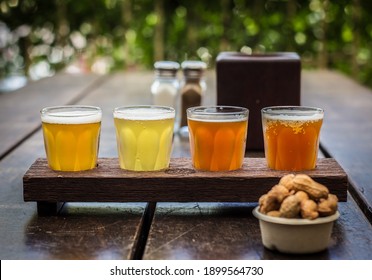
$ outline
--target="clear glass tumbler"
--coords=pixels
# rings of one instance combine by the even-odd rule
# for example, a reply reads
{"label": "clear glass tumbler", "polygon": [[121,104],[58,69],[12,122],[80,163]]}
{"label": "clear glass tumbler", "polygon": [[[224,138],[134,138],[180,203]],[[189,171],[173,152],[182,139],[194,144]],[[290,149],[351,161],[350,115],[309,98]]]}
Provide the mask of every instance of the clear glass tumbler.
{"label": "clear glass tumbler", "polygon": [[248,127],[248,109],[242,107],[226,106],[200,106],[187,109],[187,113],[189,132],[191,154],[194,167],[199,170],[212,171],[226,171],[235,170],[241,168],[244,159],[247,133]]}
{"label": "clear glass tumbler", "polygon": [[277,170],[297,171],[314,169],[316,166],[319,143],[319,139],[324,113],[323,109],[311,107],[297,106],[275,106],[273,107],[267,107],[262,109],[262,119],[265,154],[267,162],[269,168]]}
{"label": "clear glass tumbler", "polygon": [[175,117],[175,109],[171,107],[162,106],[141,105],[137,106],[127,106],[115,108],[113,113],[115,125],[120,166],[123,169],[135,171],[152,171],[163,170],[169,167],[170,157],[172,148],[173,132]]}
{"label": "clear glass tumbler", "polygon": [[73,105],[67,106],[48,107],[41,110],[41,117],[45,148],[49,167],[54,170],[61,171],[79,171],[92,169],[96,167],[97,163],[101,124],[102,112],[99,107],[87,106],[78,106]]}

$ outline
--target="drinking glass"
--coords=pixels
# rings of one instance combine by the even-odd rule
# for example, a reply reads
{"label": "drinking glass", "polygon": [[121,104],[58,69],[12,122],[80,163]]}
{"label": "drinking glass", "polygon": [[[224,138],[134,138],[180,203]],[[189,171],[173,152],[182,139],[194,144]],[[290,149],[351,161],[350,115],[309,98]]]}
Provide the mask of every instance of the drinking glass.
{"label": "drinking glass", "polygon": [[265,154],[267,162],[269,168],[277,170],[297,171],[314,169],[316,165],[319,143],[319,137],[324,115],[323,109],[313,107],[295,106],[274,106],[261,109],[263,130]]}
{"label": "drinking glass", "polygon": [[78,106],[73,105],[69,106],[64,106],[48,107],[41,110],[41,117],[45,148],[49,167],[54,170],[61,171],[79,171],[93,169],[97,164],[102,113],[100,107],[86,106]]}
{"label": "drinking glass", "polygon": [[115,108],[113,113],[115,125],[120,168],[133,171],[155,171],[165,169],[169,167],[170,157],[172,148],[173,130],[175,118],[175,111],[173,107],[142,105],[136,106],[127,106]]}
{"label": "drinking glass", "polygon": [[187,113],[189,132],[191,154],[194,168],[207,171],[226,171],[235,170],[241,168],[244,159],[246,140],[248,125],[248,109],[242,107],[226,106],[200,106],[187,109]]}

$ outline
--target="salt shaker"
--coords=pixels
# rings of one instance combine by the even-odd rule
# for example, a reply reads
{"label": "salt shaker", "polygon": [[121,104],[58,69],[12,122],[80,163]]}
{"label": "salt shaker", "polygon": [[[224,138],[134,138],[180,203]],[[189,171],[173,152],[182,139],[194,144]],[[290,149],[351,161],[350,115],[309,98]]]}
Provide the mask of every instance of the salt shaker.
{"label": "salt shaker", "polygon": [[202,97],[205,92],[207,87],[204,78],[204,72],[206,68],[206,63],[199,61],[184,61],[181,66],[183,73],[183,80],[181,84],[181,91],[180,95],[181,103],[181,124],[180,133],[182,137],[188,137],[187,117],[186,110],[191,107],[200,106],[202,102]]}
{"label": "salt shaker", "polygon": [[179,63],[171,61],[159,61],[154,64],[155,72],[155,78],[152,84],[151,89],[152,97],[154,105],[168,106],[173,108],[176,110],[176,114],[174,132],[178,131],[179,125],[180,116],[179,103],[179,81],[177,76],[177,72],[180,66]]}

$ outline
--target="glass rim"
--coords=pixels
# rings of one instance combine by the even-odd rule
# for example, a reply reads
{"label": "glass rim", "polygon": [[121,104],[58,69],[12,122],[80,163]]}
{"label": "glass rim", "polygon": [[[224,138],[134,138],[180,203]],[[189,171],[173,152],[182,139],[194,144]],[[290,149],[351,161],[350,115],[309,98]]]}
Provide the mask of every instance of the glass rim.
{"label": "glass rim", "polygon": [[100,107],[83,105],[66,105],[62,106],[55,106],[47,107],[43,108],[40,112],[41,118],[42,123],[59,124],[79,124],[100,123],[102,119],[102,110]]}
{"label": "glass rim", "polygon": [[[42,116],[46,115],[58,118],[59,117],[67,118],[76,117],[81,117],[95,115],[98,113],[102,113],[102,109],[100,107],[87,105],[63,105],[59,106],[51,106],[45,107],[39,111]],[[70,114],[61,114],[64,112],[70,112],[78,111],[78,109],[81,109],[80,114],[76,115]],[[54,114],[58,112],[60,114]]]}
{"label": "glass rim", "polygon": [[[113,112],[118,112],[124,110],[140,109],[164,109],[169,111],[165,113],[167,113],[175,111],[175,109],[174,108],[169,106],[155,105],[128,105],[126,106],[121,106],[114,108]],[[159,112],[163,112],[160,110],[159,110]]]}
{"label": "glass rim", "polygon": [[[217,105],[215,106],[199,106],[191,107],[187,109],[187,115],[192,114],[198,116],[226,116],[235,115],[239,114],[248,115],[249,111],[250,110],[244,107],[235,106],[223,105]],[[218,109],[222,110],[227,109],[229,110],[224,111],[217,111]]]}
{"label": "glass rim", "polygon": [[289,105],[287,106],[270,106],[262,108],[261,111],[262,114],[273,115],[294,115],[294,116],[298,115],[302,115],[311,113],[316,114],[324,114],[324,109],[318,107],[306,106],[295,106]]}
{"label": "glass rim", "polygon": [[[129,105],[127,106],[122,106],[114,108],[113,113],[114,118],[121,118],[119,117],[124,118],[139,120],[146,120],[159,119],[153,117],[168,118],[175,118],[175,110],[174,108],[169,106],[153,105]],[[139,109],[149,110],[148,111],[152,110],[153,114],[149,114],[135,115],[128,113]]]}

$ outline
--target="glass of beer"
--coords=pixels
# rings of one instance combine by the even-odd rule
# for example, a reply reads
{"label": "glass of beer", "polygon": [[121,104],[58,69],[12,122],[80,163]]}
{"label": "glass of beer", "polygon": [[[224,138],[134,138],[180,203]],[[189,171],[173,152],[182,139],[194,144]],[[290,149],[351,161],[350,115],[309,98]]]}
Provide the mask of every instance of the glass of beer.
{"label": "glass of beer", "polygon": [[163,170],[169,167],[170,158],[172,149],[173,131],[175,116],[175,111],[173,108],[164,106],[138,105],[140,106],[127,106],[115,108],[113,113],[115,125],[120,168],[133,171],[154,171]]}
{"label": "glass of beer", "polygon": [[273,107],[267,107],[262,109],[262,119],[264,142],[266,160],[269,168],[277,170],[297,171],[314,169],[316,165],[319,143],[319,137],[324,115],[324,111],[319,108],[299,106],[275,106]]}
{"label": "glass of beer", "polygon": [[193,165],[195,169],[207,171],[227,171],[240,169],[244,160],[248,122],[248,109],[242,107],[226,106],[200,106],[187,109],[187,113],[190,141],[190,146]]}
{"label": "glass of beer", "polygon": [[41,110],[41,117],[45,148],[49,167],[54,170],[61,171],[80,171],[92,169],[96,167],[98,154],[100,133],[102,113],[101,108],[90,106],[76,106],[72,105],[70,106],[48,107]]}

